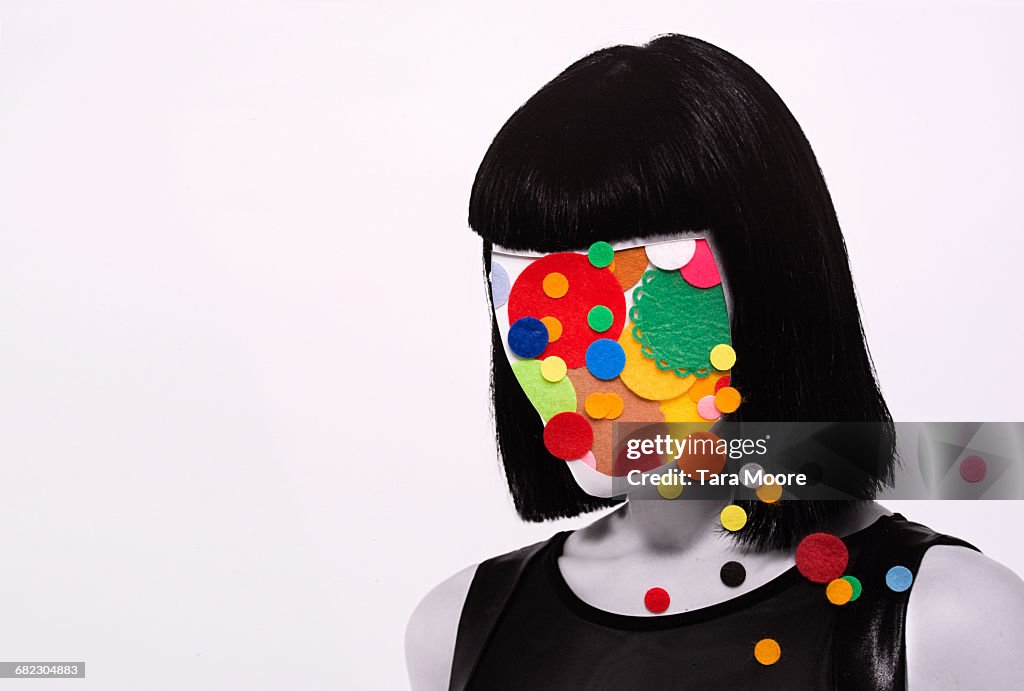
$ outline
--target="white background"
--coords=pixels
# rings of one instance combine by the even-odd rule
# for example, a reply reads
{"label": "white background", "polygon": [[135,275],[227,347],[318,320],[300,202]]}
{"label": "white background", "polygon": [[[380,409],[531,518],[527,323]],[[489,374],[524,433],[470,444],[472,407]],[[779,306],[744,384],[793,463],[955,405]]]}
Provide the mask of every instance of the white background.
{"label": "white background", "polygon": [[[435,3],[265,2],[4,2],[0,14],[0,660],[87,660],[88,678],[49,686],[83,689],[404,688],[402,634],[409,612],[430,586],[463,566],[576,524],[522,526],[503,490],[486,403],[489,335],[478,240],[465,226],[469,187],[489,140],[517,106],[570,62],[597,48],[672,31],[703,37],[746,59],[774,85],[805,128],[830,185],[849,245],[870,344],[890,406],[899,420],[1021,420],[1022,371],[1020,201],[1022,10],[1020,3],[880,2],[774,3],[600,2]],[[897,507],[911,517],[964,537],[1023,572],[1019,503]]]}

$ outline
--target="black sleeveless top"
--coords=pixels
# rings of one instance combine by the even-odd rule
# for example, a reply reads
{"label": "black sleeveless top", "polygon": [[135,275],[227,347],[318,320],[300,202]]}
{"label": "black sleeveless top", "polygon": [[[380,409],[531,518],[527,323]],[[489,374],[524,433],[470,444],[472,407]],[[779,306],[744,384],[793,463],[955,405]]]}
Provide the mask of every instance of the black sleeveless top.
{"label": "black sleeveless top", "polygon": [[[915,574],[928,547],[935,545],[973,546],[893,514],[844,539],[851,557],[845,573],[857,577],[863,585],[862,595],[843,606],[832,605],[825,597],[825,586],[805,579],[795,566],[773,580],[739,596],[705,608],[661,616],[633,616],[614,614],[595,608],[575,596],[563,579],[556,563],[569,532],[559,533],[549,540],[481,563],[467,595],[459,624],[450,689],[560,689],[779,688],[820,689],[905,689],[906,667],[904,633],[906,608],[911,589],[897,593],[886,586],[886,572],[899,564]],[[754,645],[763,638],[772,638],[780,644],[782,656],[774,665],[764,666],[754,658]]]}

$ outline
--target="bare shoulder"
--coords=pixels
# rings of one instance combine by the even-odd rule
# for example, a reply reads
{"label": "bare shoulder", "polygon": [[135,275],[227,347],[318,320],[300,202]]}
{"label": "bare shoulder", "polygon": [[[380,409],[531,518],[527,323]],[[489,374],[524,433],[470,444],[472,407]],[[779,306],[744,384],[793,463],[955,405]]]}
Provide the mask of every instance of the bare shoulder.
{"label": "bare shoulder", "polygon": [[407,668],[412,689],[428,691],[447,689],[454,652],[459,621],[468,591],[478,565],[472,565],[447,579],[428,592],[413,612],[406,629],[405,644]]}
{"label": "bare shoulder", "polygon": [[964,547],[936,546],[926,552],[915,579],[908,606],[906,638],[907,648],[908,682],[909,688],[1016,688],[1024,674],[1024,659],[1018,653],[1024,643],[1024,582],[1012,571],[982,554]]}

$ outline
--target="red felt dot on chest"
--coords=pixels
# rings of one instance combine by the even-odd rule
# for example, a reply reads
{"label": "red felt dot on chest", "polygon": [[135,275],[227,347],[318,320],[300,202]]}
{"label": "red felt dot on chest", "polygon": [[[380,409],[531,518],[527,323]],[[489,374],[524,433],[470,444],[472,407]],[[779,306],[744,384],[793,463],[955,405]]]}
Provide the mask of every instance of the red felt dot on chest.
{"label": "red felt dot on chest", "polygon": [[796,554],[796,564],[799,571],[803,576],[816,583],[828,583],[840,577],[843,573],[848,563],[849,555],[846,545],[835,535],[824,533],[814,533],[804,538],[797,547]]}
{"label": "red felt dot on chest", "polygon": [[667,610],[670,603],[670,598],[668,593],[665,589],[658,587],[654,587],[647,591],[644,598],[644,603],[647,609],[653,613],[661,613]]}
{"label": "red felt dot on chest", "polygon": [[[513,285],[508,301],[508,315],[510,324],[524,317],[539,319],[550,317],[556,318],[562,327],[561,337],[550,341],[546,349],[537,357],[541,359],[551,356],[560,356],[571,370],[583,366],[588,346],[599,338],[618,339],[625,322],[625,297],[618,281],[610,270],[593,266],[586,255],[566,252],[547,255],[534,261],[524,269]],[[607,308],[612,314],[611,326],[603,332],[595,331],[587,320],[591,310],[599,306]],[[543,281],[553,273],[565,278],[566,292],[545,290]]]}

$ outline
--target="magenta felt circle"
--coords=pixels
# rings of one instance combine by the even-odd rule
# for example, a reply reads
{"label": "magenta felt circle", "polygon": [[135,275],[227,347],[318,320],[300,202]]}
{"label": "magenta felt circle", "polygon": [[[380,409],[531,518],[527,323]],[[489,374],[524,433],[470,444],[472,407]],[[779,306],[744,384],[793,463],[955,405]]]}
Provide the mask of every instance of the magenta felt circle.
{"label": "magenta felt circle", "polygon": [[982,481],[986,477],[987,466],[986,462],[980,457],[976,455],[970,455],[961,460],[959,470],[961,476],[966,482],[974,483]]}

